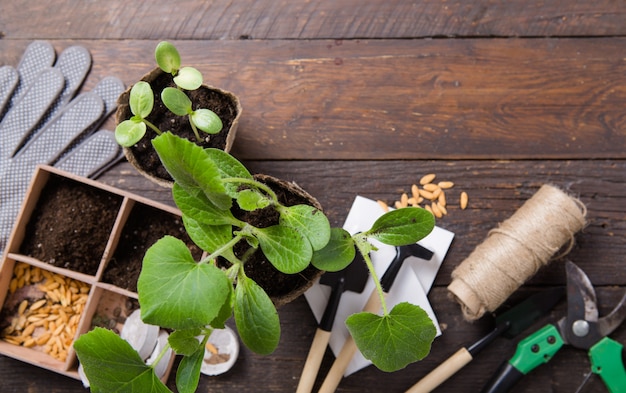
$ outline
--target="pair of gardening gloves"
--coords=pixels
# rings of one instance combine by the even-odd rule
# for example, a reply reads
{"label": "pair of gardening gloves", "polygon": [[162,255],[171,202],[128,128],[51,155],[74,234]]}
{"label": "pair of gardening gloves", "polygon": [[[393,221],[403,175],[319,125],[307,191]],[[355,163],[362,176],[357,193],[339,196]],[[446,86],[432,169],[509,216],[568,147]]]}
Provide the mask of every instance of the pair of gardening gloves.
{"label": "pair of gardening gloves", "polygon": [[28,46],[16,68],[8,65],[0,67],[0,256],[2,256],[37,164],[45,164],[54,166],[77,175],[94,178],[123,157],[120,146],[115,141],[113,132],[99,129],[100,125],[115,109],[117,97],[124,91],[124,84],[118,78],[108,77],[101,80],[92,91],[76,95],[91,68],[91,55],[85,48],[78,46],[68,47],[57,57],[52,44],[42,41],[35,41]]}

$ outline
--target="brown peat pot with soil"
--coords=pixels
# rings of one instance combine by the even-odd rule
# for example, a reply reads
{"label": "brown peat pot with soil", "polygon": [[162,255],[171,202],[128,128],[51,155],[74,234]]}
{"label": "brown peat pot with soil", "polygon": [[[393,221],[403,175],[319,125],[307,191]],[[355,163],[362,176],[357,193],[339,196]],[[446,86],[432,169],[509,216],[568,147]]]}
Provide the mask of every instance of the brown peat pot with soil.
{"label": "brown peat pot with soil", "polygon": [[[171,74],[165,72],[157,67],[140,79],[151,85],[154,95],[154,106],[152,111],[146,119],[160,130],[169,131],[181,137],[189,140],[205,148],[217,148],[227,152],[231,150],[235,137],[242,109],[239,99],[235,94],[221,89],[204,85],[194,91],[187,91],[188,96],[192,103],[193,108],[206,108],[211,110],[221,119],[223,126],[221,131],[216,134],[201,134],[201,140],[198,141],[187,117],[174,114],[164,105],[161,96],[161,91],[167,87],[173,88],[177,87]],[[127,159],[143,176],[164,187],[171,187],[173,182],[171,177],[162,165],[150,141],[157,135],[149,128],[142,139],[132,147],[124,147],[124,153]],[[118,99],[118,107],[116,113],[116,119],[117,125],[133,116],[129,102],[132,85]]]}

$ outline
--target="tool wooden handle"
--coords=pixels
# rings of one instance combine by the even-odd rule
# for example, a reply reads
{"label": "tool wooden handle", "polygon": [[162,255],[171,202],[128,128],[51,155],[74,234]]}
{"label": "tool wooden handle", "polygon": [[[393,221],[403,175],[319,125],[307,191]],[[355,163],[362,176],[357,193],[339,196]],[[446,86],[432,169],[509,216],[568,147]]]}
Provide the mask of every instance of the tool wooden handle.
{"label": "tool wooden handle", "polygon": [[448,379],[466,365],[474,359],[466,348],[462,348],[454,354],[432,371],[410,388],[404,393],[425,393],[430,392]]}
{"label": "tool wooden handle", "polygon": [[330,338],[331,332],[323,330],[318,328],[313,339],[299,382],[296,393],[307,393],[311,392],[317,376],[317,374]]}
{"label": "tool wooden handle", "polygon": [[[349,336],[343,346],[339,354],[335,360],[318,393],[333,393],[338,386],[349,364],[357,350],[356,344],[351,336]],[[363,310],[365,312],[377,313],[381,307],[380,299],[377,292],[374,289]]]}

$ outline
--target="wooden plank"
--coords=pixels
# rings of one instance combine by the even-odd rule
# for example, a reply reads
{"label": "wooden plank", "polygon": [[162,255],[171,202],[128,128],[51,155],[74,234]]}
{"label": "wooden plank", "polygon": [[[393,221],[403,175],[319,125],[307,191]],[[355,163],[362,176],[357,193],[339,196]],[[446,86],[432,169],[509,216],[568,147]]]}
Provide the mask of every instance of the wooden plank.
{"label": "wooden plank", "polygon": [[[437,173],[437,179],[454,181],[455,187],[446,192],[448,204],[448,215],[437,221],[438,225],[455,233],[456,237],[436,280],[437,285],[448,286],[453,269],[469,255],[477,245],[483,242],[489,231],[508,218],[544,184],[554,184],[579,198],[586,205],[588,226],[575,236],[575,246],[567,257],[581,265],[596,285],[626,285],[626,270],[622,268],[626,245],[623,240],[626,236],[626,161],[602,160],[584,161],[432,161],[405,160],[401,161],[246,161],[251,172],[268,174],[297,183],[320,201],[333,226],[342,225],[357,194],[375,200],[381,199],[391,204],[427,173]],[[172,203],[170,192],[147,181],[124,162],[108,172],[99,180],[112,185],[166,203]],[[530,282],[534,285],[564,284],[562,259],[542,269]],[[463,211],[457,206],[460,191],[466,191],[470,197],[469,207]]]}
{"label": "wooden plank", "polygon": [[[626,158],[626,120],[623,109],[626,105],[626,66],[622,54],[626,46],[626,38],[587,38],[583,39],[565,39],[334,41],[178,41],[184,63],[198,66],[209,82],[239,95],[243,106],[243,115],[234,149],[238,156],[248,159],[463,159]],[[157,41],[53,41],[58,50],[74,44],[84,45],[91,51],[94,63],[86,90],[106,75],[117,75],[130,85],[153,66],[152,53]],[[0,45],[0,64],[16,64],[29,41],[1,40]]]}
{"label": "wooden plank", "polygon": [[263,39],[354,39],[440,37],[581,36],[616,36],[625,34],[624,16],[626,12],[626,2],[602,0],[592,2],[580,0],[564,2],[553,0],[538,2],[485,0],[473,2],[425,0],[420,2],[366,0],[362,1],[340,1],[328,0],[297,2],[284,0],[246,1],[221,0],[208,2],[151,0],[137,1],[112,0],[105,3],[78,1],[56,2],[52,13],[48,3],[16,0],[4,3],[0,18],[1,34],[10,39],[60,38],[71,39],[159,39],[165,37],[172,39],[238,39],[242,38]]}

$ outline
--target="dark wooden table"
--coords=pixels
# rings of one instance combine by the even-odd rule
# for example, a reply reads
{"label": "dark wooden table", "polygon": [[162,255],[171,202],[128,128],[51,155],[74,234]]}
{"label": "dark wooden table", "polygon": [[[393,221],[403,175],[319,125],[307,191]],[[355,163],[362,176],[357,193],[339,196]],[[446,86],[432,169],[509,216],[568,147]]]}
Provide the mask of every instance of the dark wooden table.
{"label": "dark wooden table", "polygon": [[[450,274],[498,223],[508,218],[545,183],[555,184],[579,197],[587,205],[589,225],[576,236],[576,245],[568,257],[584,269],[597,289],[601,311],[606,312],[617,302],[626,287],[626,5],[623,1],[466,1],[296,1],[274,0],[248,1],[38,1],[2,1],[0,16],[0,64],[16,65],[27,45],[34,40],[49,40],[59,52],[70,45],[83,45],[92,53],[93,67],[83,89],[90,90],[103,76],[114,75],[130,85],[153,66],[153,49],[160,39],[172,40],[180,49],[184,63],[197,66],[212,84],[234,92],[241,98],[244,110],[233,153],[255,170],[297,182],[320,200],[334,225],[341,225],[356,194],[392,202],[423,175],[432,172],[470,194],[469,209],[455,208],[458,196],[451,192],[449,214],[436,223],[457,234],[429,296],[443,330],[426,359],[395,373],[385,373],[370,367],[342,381],[338,392],[403,392],[456,350],[488,332],[487,317],[472,324],[463,320],[459,306],[447,298]],[[283,334],[277,352],[263,358],[243,349],[235,368],[221,377],[202,377],[198,392],[294,392],[316,325],[305,299],[301,298],[279,310]],[[514,388],[515,392],[574,392],[590,368],[585,352],[565,347],[549,364],[539,368]],[[0,392],[84,392],[79,382],[0,355]],[[478,392],[500,362],[512,354],[516,340],[498,339],[473,362],[437,390],[443,392]],[[108,171],[98,180],[171,205],[170,192],[143,179],[124,161]],[[561,259],[544,268],[509,299],[511,303],[544,287],[564,284],[564,267]],[[592,377],[582,392],[607,392],[598,377]],[[563,303],[534,327],[539,327],[565,312]],[[320,375],[326,374],[334,356],[327,350]],[[611,336],[626,343],[626,323]]]}

